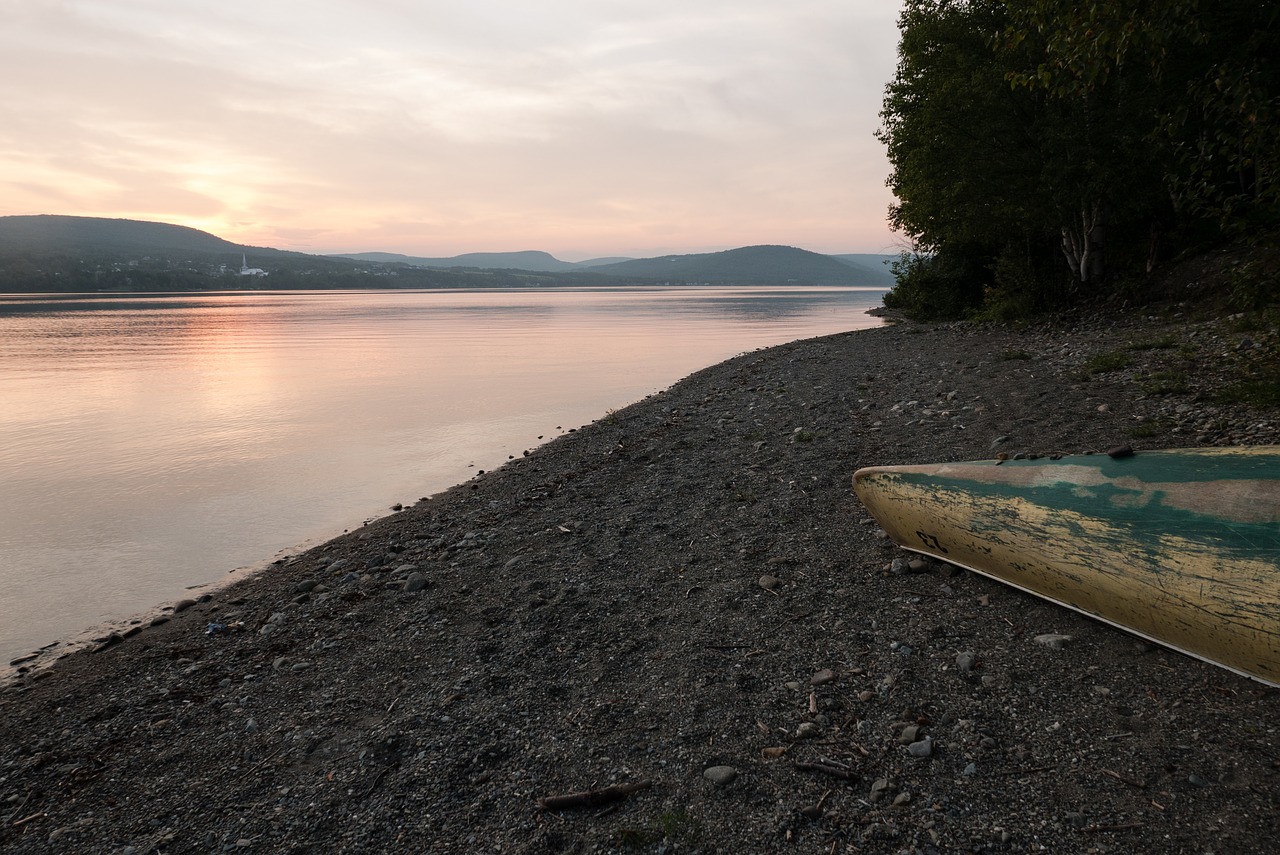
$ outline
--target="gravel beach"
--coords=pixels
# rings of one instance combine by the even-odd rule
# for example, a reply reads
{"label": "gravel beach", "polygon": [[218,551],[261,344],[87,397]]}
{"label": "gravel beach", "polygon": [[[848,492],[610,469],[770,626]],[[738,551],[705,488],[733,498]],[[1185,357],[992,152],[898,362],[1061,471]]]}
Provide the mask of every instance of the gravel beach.
{"label": "gravel beach", "polygon": [[1218,402],[1223,389],[1280,353],[1276,330],[1127,314],[1027,327],[897,324],[749,353],[707,369],[430,499],[405,503],[404,509],[227,587],[184,601],[43,669],[26,662],[0,693],[0,850],[16,853],[363,852],[624,853],[864,852],[1255,853],[1280,847],[1280,691],[1145,642],[967,571],[916,558],[888,543],[852,494],[851,473],[860,466],[1106,450],[1280,442],[1280,412]]}

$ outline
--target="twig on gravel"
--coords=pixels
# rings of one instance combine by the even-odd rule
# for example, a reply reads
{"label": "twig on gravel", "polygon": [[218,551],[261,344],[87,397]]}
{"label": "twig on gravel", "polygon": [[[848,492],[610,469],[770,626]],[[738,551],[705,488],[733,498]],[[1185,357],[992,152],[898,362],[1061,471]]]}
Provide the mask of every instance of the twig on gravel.
{"label": "twig on gravel", "polygon": [[48,816],[46,812],[38,812],[13,822],[12,826],[16,828],[36,819]]}
{"label": "twig on gravel", "polygon": [[1044,766],[1025,769],[1002,770],[998,774],[1006,776],[1011,776],[1026,775],[1050,771],[1055,771],[1057,767],[1053,766]]}
{"label": "twig on gravel", "polygon": [[388,771],[388,768],[382,768],[377,774],[372,782],[365,791],[364,796],[367,798],[376,788]]}
{"label": "twig on gravel", "polygon": [[23,799],[5,818],[5,822],[8,822],[18,815],[26,806],[31,798],[32,794],[29,790]]}
{"label": "twig on gravel", "polygon": [[794,622],[802,620],[811,616],[815,612],[811,611],[806,613],[792,616],[778,625],[778,628]]}
{"label": "twig on gravel", "polygon": [[256,764],[241,775],[240,778],[242,780],[259,769],[268,761],[277,755],[284,747],[282,743],[264,757]]}
{"label": "twig on gravel", "polygon": [[1135,829],[1144,827],[1144,824],[1139,822],[1130,822],[1132,823],[1114,824],[1097,824],[1086,826],[1080,830],[1085,833],[1116,831]]}
{"label": "twig on gravel", "polygon": [[793,766],[799,770],[815,772],[844,780],[852,780],[854,776],[850,771],[832,766],[822,763],[812,763],[800,761],[796,761]]}
{"label": "twig on gravel", "polygon": [[537,805],[540,810],[557,810],[571,807],[594,806],[618,800],[632,793],[646,789],[652,785],[652,781],[646,780],[641,782],[613,785],[608,787],[563,795],[545,797],[537,800]]}
{"label": "twig on gravel", "polygon": [[1139,789],[1146,789],[1146,784],[1136,780],[1125,777],[1114,771],[1107,769],[1101,769],[1100,772],[1121,782]]}
{"label": "twig on gravel", "polygon": [[953,595],[933,593],[924,592],[912,590],[905,590],[904,593],[920,597],[940,599],[951,599]]}

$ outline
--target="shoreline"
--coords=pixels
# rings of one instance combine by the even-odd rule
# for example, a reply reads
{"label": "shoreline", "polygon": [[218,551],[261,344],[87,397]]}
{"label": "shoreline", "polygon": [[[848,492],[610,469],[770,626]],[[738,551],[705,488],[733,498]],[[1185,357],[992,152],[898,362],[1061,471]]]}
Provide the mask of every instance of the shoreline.
{"label": "shoreline", "polygon": [[[1138,317],[1029,328],[904,323],[796,342],[735,356],[451,489],[289,558],[128,639],[69,657],[0,691],[0,844],[15,852],[303,850],[434,851],[960,851],[964,850],[1239,851],[1280,831],[1280,692],[1148,644],[1100,623],[935,561],[907,568],[857,503],[848,478],[862,465],[991,458],[993,450],[1079,453],[1129,441],[1137,448],[1280,442],[1280,415],[1220,406],[1198,397],[1251,355],[1223,324],[1171,325]],[[1130,350],[1133,342],[1173,339],[1198,348],[1203,363],[1183,392],[1148,393],[1144,379],[1181,355],[1177,344]],[[651,781],[607,810],[538,811],[539,797]],[[1094,354],[1126,351],[1131,367],[1081,376]],[[1032,641],[1049,632],[1072,637],[1056,650]],[[1273,331],[1251,334],[1263,349],[1279,344]]]}
{"label": "shoreline", "polygon": [[[146,440],[120,444],[89,424],[69,451],[46,447],[41,431],[13,437],[14,514],[6,551],[8,624],[0,628],[0,671],[42,649],[57,655],[79,642],[129,630],[131,618],[149,614],[164,598],[181,599],[196,585],[220,584],[229,572],[305,542],[320,543],[387,511],[389,506],[448,488],[541,442],[558,424],[578,425],[638,398],[755,343],[877,321],[861,313],[884,292],[843,289],[824,298],[792,287],[797,302],[752,297],[745,303],[724,288],[679,292],[677,303],[712,309],[692,314],[718,325],[718,333],[655,350],[642,332],[617,361],[610,352],[601,357],[623,367],[592,379],[590,365],[574,359],[556,367],[564,347],[537,345],[544,323],[506,337],[520,353],[541,352],[544,358],[499,374],[516,379],[520,387],[507,392],[480,368],[434,371],[429,383],[418,377],[422,357],[434,359],[436,347],[407,347],[399,360],[385,360],[376,370],[405,384],[401,390],[369,383],[356,357],[340,358],[349,381],[302,379],[306,393],[294,389],[269,412],[239,392],[223,392],[244,403],[214,415],[216,425],[196,424],[181,413],[201,413],[198,402],[162,413],[166,399],[143,396],[120,416]],[[551,327],[590,342],[607,306],[630,318],[633,303],[666,311],[676,304],[660,297],[549,295],[517,299],[518,305],[558,306]],[[250,442],[209,449],[199,443],[207,431],[254,430],[245,417],[280,422],[271,430],[250,434]],[[435,298],[395,297],[382,322],[400,330],[400,307],[423,314],[424,329],[440,314]],[[296,359],[304,356],[316,332],[263,339],[262,344]],[[77,495],[79,510],[67,526],[56,514],[32,511],[58,495]],[[354,420],[332,415],[332,394],[382,410]],[[782,316],[785,323],[741,329],[746,304]],[[324,317],[323,304],[287,303],[290,317]],[[165,454],[198,459],[200,485],[193,485],[185,463]],[[444,303],[493,307],[494,299],[446,298]],[[61,409],[76,413],[92,406],[71,393]],[[387,331],[373,322],[357,327],[367,335],[385,335]],[[291,440],[317,429],[324,432],[300,444]],[[130,372],[127,382],[142,383],[144,375]],[[161,473],[141,484],[140,471]],[[147,449],[153,441],[161,449],[152,460]],[[24,452],[40,464],[20,465]],[[91,387],[69,381],[72,392]],[[385,387],[386,401],[372,404]],[[368,296],[350,303],[367,307]],[[104,441],[109,451],[91,452]]]}

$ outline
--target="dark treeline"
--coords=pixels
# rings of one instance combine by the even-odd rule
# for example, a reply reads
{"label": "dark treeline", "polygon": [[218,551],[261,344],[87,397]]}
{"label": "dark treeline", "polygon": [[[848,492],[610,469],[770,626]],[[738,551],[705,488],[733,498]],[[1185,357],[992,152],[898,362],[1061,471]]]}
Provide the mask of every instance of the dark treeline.
{"label": "dark treeline", "polygon": [[[885,302],[921,319],[955,317],[977,312],[993,317],[1030,313],[1141,288],[1162,265],[1186,253],[1274,234],[1280,222],[1280,108],[1275,47],[1280,41],[1280,3],[1254,0],[1117,0],[1105,3],[1047,0],[907,0],[900,22],[899,66],[885,94],[881,135],[893,168],[889,183],[897,198],[890,220],[917,248],[896,266],[898,283]],[[1236,295],[1245,302],[1264,303],[1277,297],[1275,273],[1255,265]]]}

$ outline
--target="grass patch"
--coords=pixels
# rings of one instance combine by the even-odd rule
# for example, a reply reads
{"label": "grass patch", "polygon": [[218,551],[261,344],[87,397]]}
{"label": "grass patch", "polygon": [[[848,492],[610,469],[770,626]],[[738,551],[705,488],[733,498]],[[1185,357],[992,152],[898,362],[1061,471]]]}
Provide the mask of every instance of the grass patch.
{"label": "grass patch", "polygon": [[1000,353],[998,359],[1002,361],[1033,360],[1033,354],[1022,350],[1007,350]]}
{"label": "grass patch", "polygon": [[1231,316],[1224,325],[1225,330],[1234,333],[1244,333],[1257,332],[1268,328],[1280,321],[1280,310],[1274,309],[1260,309],[1262,310],[1246,311]]}
{"label": "grass patch", "polygon": [[1111,351],[1096,354],[1086,361],[1081,370],[1082,379],[1088,379],[1097,375],[1121,370],[1130,366],[1132,362],[1131,356],[1123,351]]}
{"label": "grass patch", "polygon": [[1129,436],[1136,439],[1149,438],[1161,435],[1168,431],[1170,425],[1166,420],[1160,419],[1143,422],[1136,425],[1128,431]]}
{"label": "grass patch", "polygon": [[650,847],[663,841],[670,841],[691,846],[696,844],[700,835],[700,826],[683,810],[674,810],[662,813],[652,822],[638,828],[623,828],[615,833],[618,845],[624,848]]}
{"label": "grass patch", "polygon": [[1176,347],[1178,343],[1171,335],[1157,339],[1148,341],[1136,342],[1129,345],[1128,349],[1134,351],[1143,351],[1172,349]]}
{"label": "grass patch", "polygon": [[1214,396],[1216,402],[1226,404],[1238,404],[1257,409],[1280,407],[1280,370],[1273,370],[1263,375],[1238,381],[1223,388]]}
{"label": "grass patch", "polygon": [[1149,394],[1159,395],[1185,393],[1190,390],[1188,379],[1184,373],[1179,371],[1161,371],[1149,374],[1141,384],[1143,391]]}

